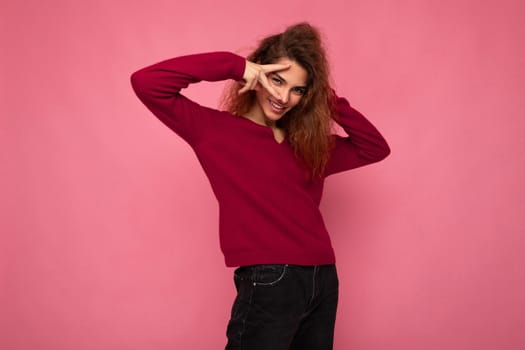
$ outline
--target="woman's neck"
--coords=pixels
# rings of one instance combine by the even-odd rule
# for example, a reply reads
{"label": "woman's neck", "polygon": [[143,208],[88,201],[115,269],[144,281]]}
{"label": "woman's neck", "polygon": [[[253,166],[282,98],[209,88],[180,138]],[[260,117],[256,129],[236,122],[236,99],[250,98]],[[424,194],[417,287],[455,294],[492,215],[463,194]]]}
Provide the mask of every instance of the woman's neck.
{"label": "woman's neck", "polygon": [[258,105],[259,104],[254,104],[250,110],[246,113],[243,116],[247,118],[258,124],[265,126],[271,127],[272,129],[276,129],[278,128],[275,121],[268,119],[264,114],[262,110]]}

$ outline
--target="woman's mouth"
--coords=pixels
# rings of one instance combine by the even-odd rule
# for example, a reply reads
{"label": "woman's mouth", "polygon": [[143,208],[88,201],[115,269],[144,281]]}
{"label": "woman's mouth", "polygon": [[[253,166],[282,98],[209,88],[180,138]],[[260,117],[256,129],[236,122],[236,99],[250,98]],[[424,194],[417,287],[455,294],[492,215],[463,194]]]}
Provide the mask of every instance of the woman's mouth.
{"label": "woman's mouth", "polygon": [[286,108],[286,107],[275,102],[270,99],[268,99],[270,106],[273,112],[278,113],[276,114],[281,114]]}

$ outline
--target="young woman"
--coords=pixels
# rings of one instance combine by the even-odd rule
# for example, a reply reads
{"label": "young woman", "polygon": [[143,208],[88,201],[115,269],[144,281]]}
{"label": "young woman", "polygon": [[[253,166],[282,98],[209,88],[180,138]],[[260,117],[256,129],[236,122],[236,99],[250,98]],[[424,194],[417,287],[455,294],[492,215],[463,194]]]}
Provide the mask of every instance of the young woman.
{"label": "young woman", "polygon": [[[380,161],[390,153],[389,146],[377,129],[344,98],[337,96],[329,82],[329,69],[318,31],[306,22],[288,27],[284,32],[264,38],[257,49],[246,58],[230,52],[208,52],[171,58],[140,69],[131,75],[131,84],[137,96],[153,114],[191,146],[208,178],[219,204],[219,235],[226,266],[235,268],[233,278],[237,291],[226,332],[228,339],[226,349],[302,349],[332,349],[338,294],[338,279],[331,241],[319,209],[325,178],[330,175]],[[198,81],[220,81],[230,79],[234,81],[225,98],[225,111],[202,106],[182,95],[181,90]],[[349,136],[343,137],[332,132],[333,122],[338,123]]]}

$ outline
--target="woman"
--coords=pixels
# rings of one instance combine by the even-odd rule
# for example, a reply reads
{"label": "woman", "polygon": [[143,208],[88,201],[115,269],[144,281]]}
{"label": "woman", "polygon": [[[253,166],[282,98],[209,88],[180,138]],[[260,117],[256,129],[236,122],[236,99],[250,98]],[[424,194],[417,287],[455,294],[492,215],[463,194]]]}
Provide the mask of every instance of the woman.
{"label": "woman", "polygon": [[[337,96],[329,83],[329,69],[318,31],[306,22],[288,27],[283,33],[266,37],[247,59],[229,52],[202,53],[171,58],[138,70],[131,75],[131,82],[135,93],[151,112],[189,144],[195,152],[208,178],[219,204],[219,235],[226,266],[235,267],[234,280],[237,291],[226,333],[228,338],[226,349],[332,349],[338,294],[338,280],[333,249],[319,209],[324,180],[327,176],[383,160],[390,152],[389,146],[375,127],[343,98]],[[225,99],[226,111],[205,107],[183,96],[180,91],[192,83],[203,81],[220,81],[228,79],[235,81]],[[343,137],[331,132],[336,121],[349,136]]]}

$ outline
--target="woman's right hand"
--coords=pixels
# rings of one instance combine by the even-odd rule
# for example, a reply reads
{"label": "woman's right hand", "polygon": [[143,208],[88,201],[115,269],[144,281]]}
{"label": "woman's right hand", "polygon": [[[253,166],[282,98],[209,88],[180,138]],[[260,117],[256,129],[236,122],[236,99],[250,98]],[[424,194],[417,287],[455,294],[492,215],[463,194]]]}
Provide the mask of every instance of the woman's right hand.
{"label": "woman's right hand", "polygon": [[245,70],[243,75],[244,85],[238,92],[240,94],[250,90],[259,90],[259,84],[265,88],[271,95],[278,99],[281,99],[281,97],[278,93],[270,84],[266,75],[272,72],[284,70],[289,68],[291,64],[266,64],[262,65],[246,60]]}

